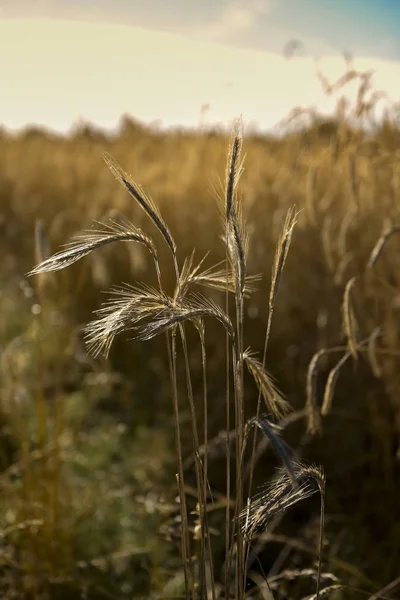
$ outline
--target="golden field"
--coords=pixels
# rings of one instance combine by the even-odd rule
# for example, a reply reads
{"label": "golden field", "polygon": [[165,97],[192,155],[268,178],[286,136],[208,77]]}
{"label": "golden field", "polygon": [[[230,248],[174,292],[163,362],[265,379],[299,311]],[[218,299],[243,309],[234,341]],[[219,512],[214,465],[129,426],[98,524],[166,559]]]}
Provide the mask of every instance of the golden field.
{"label": "golden field", "polygon": [[[223,199],[229,137],[218,131],[160,132],[125,118],[117,136],[107,136],[84,125],[67,139],[32,129],[17,135],[0,132],[0,229],[1,469],[0,588],[4,598],[84,598],[181,597],[184,591],[179,539],[180,521],[175,474],[174,424],[165,340],[133,341],[129,332],[117,337],[108,359],[89,356],[81,332],[106,297],[103,292],[122,283],[157,285],[153,262],[144,245],[124,243],[107,245],[63,271],[26,277],[27,272],[96,221],[127,219],[155,240],[165,293],[174,294],[175,274],[167,246],[152,222],[104,164],[101,153],[108,152],[155,201],[176,242],[179,268],[195,247],[195,264],[205,256],[204,269],[225,260],[224,226],[218,199]],[[321,586],[335,585],[331,598],[357,597],[359,590],[394,598],[399,571],[400,413],[399,273],[400,129],[398,121],[388,118],[370,135],[343,120],[318,122],[278,139],[254,134],[243,137],[244,169],[237,190],[249,237],[247,273],[263,276],[244,304],[243,341],[262,357],[276,244],[288,211],[295,205],[297,216],[274,307],[266,365],[292,409],[282,422],[281,436],[298,458],[322,466],[326,475],[325,518]],[[289,508],[254,544],[258,558],[248,570],[246,596],[269,597],[263,574],[267,575],[275,598],[302,598],[315,592],[315,567],[318,555],[319,502],[314,497]],[[223,597],[226,448],[223,444],[225,427],[225,335],[222,328],[205,320],[208,397],[208,477],[213,494],[207,502],[216,594]],[[177,373],[184,469],[189,507],[188,533],[196,549],[196,479],[192,448],[193,421],[187,397],[187,367],[178,343]],[[204,432],[203,373],[198,332],[187,326],[188,357],[198,429]],[[281,460],[267,446],[257,462],[253,491],[273,478]],[[243,377],[244,419],[256,413],[257,387],[248,374]],[[225,309],[225,291],[197,289]],[[374,262],[370,255],[381,237],[382,247]],[[331,371],[345,355],[339,369]]]}

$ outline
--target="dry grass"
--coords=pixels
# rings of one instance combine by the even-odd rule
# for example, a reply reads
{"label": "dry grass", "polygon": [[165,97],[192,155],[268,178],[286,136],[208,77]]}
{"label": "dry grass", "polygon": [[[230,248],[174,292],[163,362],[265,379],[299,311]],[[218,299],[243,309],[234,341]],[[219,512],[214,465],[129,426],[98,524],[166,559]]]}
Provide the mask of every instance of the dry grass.
{"label": "dry grass", "polygon": [[[388,120],[371,137],[343,122],[314,126],[277,140],[254,136],[242,138],[238,123],[229,142],[221,133],[157,133],[127,121],[115,140],[88,129],[64,140],[32,131],[15,138],[0,136],[0,220],[3,263],[1,304],[3,464],[3,539],[1,577],[4,593],[16,597],[52,597],[84,590],[93,599],[117,592],[108,581],[119,572],[122,580],[117,597],[145,595],[200,597],[318,597],[353,587],[375,595],[398,575],[398,453],[400,436],[397,237],[399,200],[398,125]],[[98,317],[86,327],[88,348],[94,355],[109,354],[109,362],[89,359],[79,334],[95,309]],[[129,438],[112,442],[110,421],[117,432],[121,419],[129,422]],[[33,271],[41,276],[20,284],[35,259],[42,264]],[[121,522],[112,518],[113,492],[119,497]],[[169,448],[157,456],[153,428]],[[110,301],[100,308],[99,290],[112,288]],[[316,491],[322,496],[320,518],[312,497]],[[101,164],[102,152],[121,187]],[[172,429],[175,433],[176,469],[172,467]],[[273,470],[277,460],[286,467],[276,479]],[[315,461],[324,465],[328,485],[319,469],[310,466]],[[174,500],[173,472],[177,472],[178,502]],[[141,525],[125,525],[133,515],[140,515]],[[247,346],[263,351],[259,361]],[[135,174],[140,187],[118,164]],[[88,388],[83,380],[103,380]],[[71,235],[75,241],[59,252]],[[221,199],[219,220],[215,194]],[[91,527],[99,532],[91,542]],[[120,387],[111,383],[118,374]],[[264,491],[254,497],[258,484]]]}

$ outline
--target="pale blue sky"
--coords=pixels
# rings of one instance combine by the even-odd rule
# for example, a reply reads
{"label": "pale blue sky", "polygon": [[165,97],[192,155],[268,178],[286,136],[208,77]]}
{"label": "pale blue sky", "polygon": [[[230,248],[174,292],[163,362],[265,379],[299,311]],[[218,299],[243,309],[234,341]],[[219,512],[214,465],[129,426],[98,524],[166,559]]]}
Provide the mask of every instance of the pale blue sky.
{"label": "pale blue sky", "polygon": [[130,25],[181,34],[198,39],[219,42],[243,48],[272,51],[281,53],[289,40],[296,39],[303,43],[302,53],[319,57],[329,54],[339,54],[347,50],[355,55],[395,60],[400,59],[400,0],[144,0],[0,0],[0,13],[3,18],[45,17],[103,22]]}

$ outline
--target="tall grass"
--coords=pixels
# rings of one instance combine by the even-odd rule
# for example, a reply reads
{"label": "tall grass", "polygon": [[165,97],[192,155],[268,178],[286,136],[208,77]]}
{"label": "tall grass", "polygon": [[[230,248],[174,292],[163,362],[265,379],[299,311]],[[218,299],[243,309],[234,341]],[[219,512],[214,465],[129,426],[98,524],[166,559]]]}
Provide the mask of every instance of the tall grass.
{"label": "tall grass", "polygon": [[[66,140],[31,132],[14,139],[0,138],[3,273],[1,302],[3,459],[3,539],[10,541],[3,549],[2,586],[28,598],[84,589],[96,599],[109,592],[125,598],[134,593],[191,597],[321,597],[353,586],[378,594],[394,594],[398,566],[397,455],[400,428],[397,307],[398,125],[388,118],[371,136],[341,120],[309,127],[278,140],[243,135],[238,121],[228,142],[221,133],[161,134],[128,122],[118,138],[109,139],[89,129]],[[20,275],[31,267],[33,253],[41,264],[34,271],[38,278],[19,284]],[[226,173],[216,202],[206,181]],[[99,311],[85,330],[90,359],[82,345],[79,332],[93,310]],[[175,436],[175,466],[171,468],[168,448],[170,429]],[[99,164],[102,151],[121,188]],[[110,299],[99,308],[99,291],[111,286]],[[143,188],[119,166],[120,162],[141,178]],[[71,234],[75,235],[70,245],[49,256]],[[328,487],[320,469],[313,466],[315,460],[325,465]],[[111,585],[122,568],[124,584]],[[128,424],[129,435],[124,433],[120,418]],[[177,483],[176,503],[170,482]],[[154,201],[142,189],[151,189]]]}
{"label": "tall grass", "polygon": [[[96,353],[104,349],[106,355],[116,334],[129,330],[137,340],[148,340],[165,333],[171,374],[171,394],[174,412],[179,500],[181,519],[181,546],[186,598],[216,597],[215,569],[208,523],[208,484],[204,465],[208,458],[207,441],[209,434],[206,428],[208,407],[206,380],[206,320],[215,320],[224,328],[229,338],[228,355],[232,357],[232,376],[235,452],[235,485],[233,519],[230,536],[228,518],[225,554],[225,597],[245,598],[246,592],[246,551],[255,529],[267,518],[315,492],[309,485],[309,473],[320,482],[324,480],[321,470],[300,465],[295,468],[277,432],[266,418],[260,418],[260,400],[263,395],[268,411],[274,416],[279,416],[279,408],[288,408],[265,369],[267,347],[278,290],[295,223],[294,210],[289,210],[278,244],[274,263],[269,304],[269,314],[262,363],[255,360],[249,350],[244,351],[244,307],[247,275],[246,263],[249,241],[246,235],[242,209],[237,197],[237,188],[242,168],[241,159],[242,133],[238,122],[235,127],[227,159],[224,217],[225,244],[227,249],[226,274],[226,292],[233,292],[235,303],[235,317],[233,323],[228,313],[208,297],[190,291],[200,267],[191,268],[192,259],[186,259],[184,270],[180,268],[177,258],[177,245],[159,210],[151,199],[113,159],[105,154],[105,159],[112,172],[138,203],[153,223],[170,250],[176,276],[176,286],[172,296],[168,296],[162,285],[162,277],[154,241],[141,231],[129,224],[106,224],[99,232],[83,234],[67,249],[45,259],[29,273],[38,275],[62,269],[107,244],[123,241],[139,242],[147,247],[154,258],[159,290],[143,287],[127,287],[114,291],[118,299],[112,300],[99,311],[102,316],[87,327],[88,344]],[[243,461],[246,430],[244,404],[244,367],[246,363],[259,389],[259,398],[255,420],[267,437],[285,466],[289,479],[279,483],[263,495],[260,508],[255,509],[251,494],[244,505]],[[178,360],[183,360],[191,425],[196,484],[197,539],[201,543],[197,554],[193,555],[193,541],[190,529],[181,438],[181,418],[178,395],[177,366]],[[200,334],[203,371],[205,439],[203,458],[200,457],[200,441],[186,333],[186,327],[191,322]],[[214,288],[218,265],[201,278],[201,286]],[[321,534],[316,596],[319,597],[322,542]],[[230,463],[227,467],[227,506],[230,499]],[[182,355],[180,359],[177,350],[177,335],[182,341]],[[320,494],[324,498],[324,483],[318,483]],[[253,462],[256,446],[254,438],[251,461]],[[245,515],[245,526],[240,525],[241,515]],[[324,514],[322,503],[321,514],[321,532]]]}

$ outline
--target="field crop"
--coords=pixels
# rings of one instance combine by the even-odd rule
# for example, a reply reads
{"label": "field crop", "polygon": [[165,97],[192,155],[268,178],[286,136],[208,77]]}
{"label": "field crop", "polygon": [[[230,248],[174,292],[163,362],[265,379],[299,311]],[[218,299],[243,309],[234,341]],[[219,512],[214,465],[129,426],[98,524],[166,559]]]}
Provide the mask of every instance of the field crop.
{"label": "field crop", "polygon": [[118,135],[108,136],[85,125],[66,138],[32,128],[17,135],[0,132],[0,229],[1,469],[0,582],[3,598],[99,598],[164,597],[301,598],[394,597],[399,582],[400,392],[399,364],[400,130],[398,119],[387,117],[369,133],[339,116],[331,121],[319,119],[278,139],[254,133],[243,136],[237,123],[231,136],[220,131],[160,132],[125,118]]}

